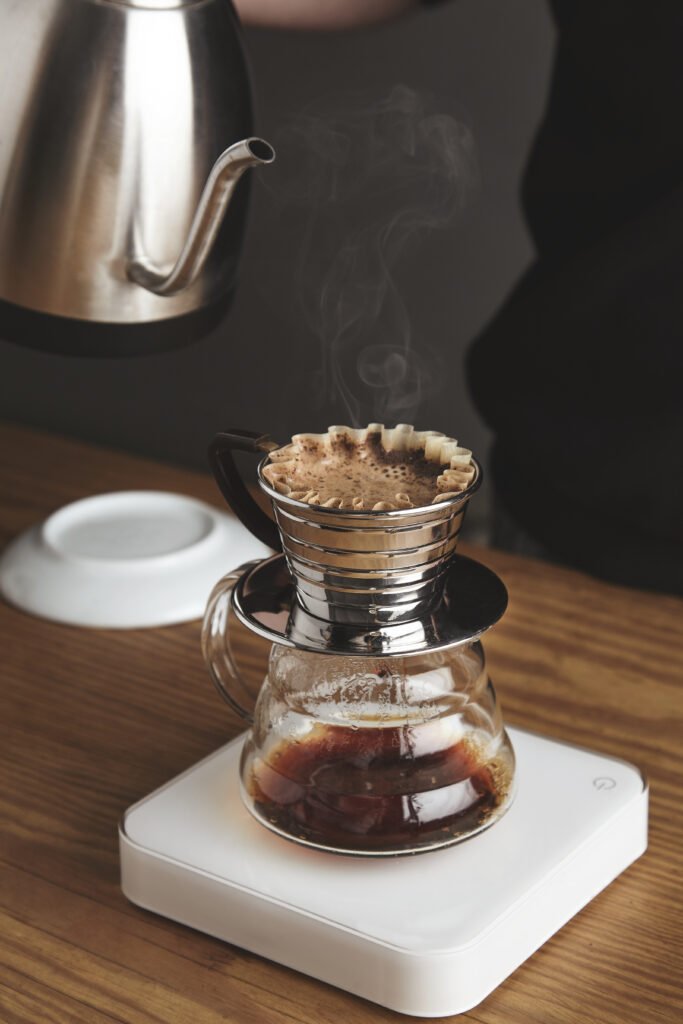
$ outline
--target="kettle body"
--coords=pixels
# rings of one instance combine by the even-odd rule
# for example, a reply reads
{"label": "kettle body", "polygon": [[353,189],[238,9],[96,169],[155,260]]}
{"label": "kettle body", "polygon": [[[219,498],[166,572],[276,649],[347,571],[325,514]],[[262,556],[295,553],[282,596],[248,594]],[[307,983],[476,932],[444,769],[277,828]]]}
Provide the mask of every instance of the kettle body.
{"label": "kettle body", "polygon": [[[229,0],[35,0],[3,4],[0,28],[0,297],[4,313],[31,312],[38,320],[38,347],[69,350],[63,338],[78,337],[77,350],[91,355],[125,353],[132,345],[139,352],[177,345],[178,341],[157,328],[209,309],[226,308],[234,287],[245,221],[248,181],[235,184],[246,167],[272,160],[270,147],[225,162],[221,174],[215,170],[222,157],[250,136],[252,115],[248,75],[240,40],[238,19]],[[168,281],[175,274],[173,287],[155,287],[155,282]],[[118,330],[136,324],[137,335]],[[192,340],[183,328],[181,340]]]}

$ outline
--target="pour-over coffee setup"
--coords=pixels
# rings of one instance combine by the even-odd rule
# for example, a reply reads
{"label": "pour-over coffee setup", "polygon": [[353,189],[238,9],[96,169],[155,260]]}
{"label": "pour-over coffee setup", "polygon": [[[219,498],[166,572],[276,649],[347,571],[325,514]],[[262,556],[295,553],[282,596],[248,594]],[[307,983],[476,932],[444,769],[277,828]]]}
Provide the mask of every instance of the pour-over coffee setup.
{"label": "pour-over coffee setup", "polygon": [[[468,479],[457,492],[438,493],[431,504],[375,502],[352,502],[294,489],[269,460],[282,450],[265,435],[233,430],[216,436],[209,451],[212,468],[227,503],[254,535],[279,553],[229,571],[215,586],[204,619],[202,646],[209,672],[222,698],[250,724],[250,730],[128,811],[121,826],[122,886],[136,903],[404,1013],[430,1017],[458,1013],[476,1004],[643,851],[647,832],[647,790],[639,770],[623,762],[517,730],[505,731],[480,639],[506,611],[506,587],[492,571],[455,551],[464,514],[481,481],[481,468],[472,457]],[[372,425],[365,432],[332,427],[327,435],[299,435],[333,452],[335,443],[385,441],[388,467],[425,458],[414,438],[441,434]],[[236,621],[272,644],[258,694],[250,693],[233,652],[230,633]],[[274,521],[255,503],[234,465],[234,450],[259,453],[258,483],[271,502]]]}
{"label": "pour-over coffee setup", "polygon": [[[455,551],[465,510],[481,481],[481,467],[458,450],[448,451],[456,479],[469,465],[472,479],[433,503],[397,501],[345,507],[339,497],[320,503],[284,486],[267,471],[276,443],[243,430],[218,435],[210,448],[214,474],[234,514],[275,554],[240,567],[218,564],[203,629],[203,653],[219,694],[249,723],[250,729],[128,810],[120,827],[122,890],[134,903],[401,1012],[430,1017],[460,1012],[479,1002],[646,848],[648,791],[638,770],[621,761],[504,726],[480,640],[506,611],[507,589],[492,571]],[[222,0],[168,3],[127,0],[37,0],[6,7],[0,44],[8,87],[0,97],[4,157],[0,161],[0,312],[5,337],[50,351],[95,355],[146,354],[190,342],[211,328],[230,305],[248,200],[244,171],[273,161],[273,149],[252,133],[249,86],[234,10]],[[259,694],[250,693],[231,650],[232,619],[271,644]],[[38,548],[29,537],[12,552],[11,573],[22,585],[59,569],[55,544]],[[109,518],[127,495],[104,496],[57,513],[73,544],[92,537],[91,510],[104,504]],[[234,449],[260,453],[259,484],[272,506],[275,522],[256,505],[235,469]],[[388,434],[388,454],[410,452],[417,433],[403,425]],[[35,614],[60,617],[6,586],[5,597]],[[162,620],[88,619],[77,613],[80,625],[151,625]],[[177,515],[188,515],[187,500],[168,512],[170,535],[179,538]],[[359,432],[333,427],[328,437],[341,443]],[[103,559],[119,575],[113,549]]]}
{"label": "pour-over coffee setup", "polygon": [[[507,602],[504,586],[492,572],[454,554],[467,503],[482,481],[476,462],[471,482],[463,492],[432,505],[390,509],[345,509],[302,501],[275,489],[266,476],[268,455],[259,468],[259,483],[272,502],[278,530],[239,484],[231,449],[246,446],[243,434],[219,434],[211,448],[211,461],[225,497],[252,531],[283,553],[224,578],[212,592],[203,635],[204,655],[215,683],[226,700],[253,724],[243,752],[241,775],[245,803],[265,825],[290,838],[321,848],[363,854],[414,852],[450,844],[493,823],[508,806],[513,790],[514,759],[487,672],[479,637],[501,616]],[[252,714],[230,691],[236,684],[243,693],[226,626],[231,607],[244,625],[272,641],[267,677]],[[398,427],[402,449],[373,446],[386,458],[387,474],[402,473],[400,486],[409,489],[405,474],[425,449],[408,448],[405,428]],[[362,434],[358,451],[365,455],[374,434],[337,428],[319,444],[331,464],[352,435]]]}

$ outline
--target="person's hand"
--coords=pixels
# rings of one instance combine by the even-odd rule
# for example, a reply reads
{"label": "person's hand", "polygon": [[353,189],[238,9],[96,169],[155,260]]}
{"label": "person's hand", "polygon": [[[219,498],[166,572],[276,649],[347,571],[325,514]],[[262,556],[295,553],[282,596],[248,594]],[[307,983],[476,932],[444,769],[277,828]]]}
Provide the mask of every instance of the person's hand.
{"label": "person's hand", "polygon": [[235,6],[241,19],[245,24],[263,27],[318,30],[343,30],[369,25],[388,20],[413,9],[419,0],[234,0]]}

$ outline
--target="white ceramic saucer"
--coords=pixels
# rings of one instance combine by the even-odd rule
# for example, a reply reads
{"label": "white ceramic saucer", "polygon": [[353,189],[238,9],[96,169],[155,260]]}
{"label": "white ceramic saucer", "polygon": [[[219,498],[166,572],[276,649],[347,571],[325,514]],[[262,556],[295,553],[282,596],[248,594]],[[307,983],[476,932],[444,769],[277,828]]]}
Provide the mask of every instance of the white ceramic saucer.
{"label": "white ceramic saucer", "polygon": [[201,617],[212,587],[220,577],[249,559],[267,557],[271,552],[257,540],[233,517],[204,503],[182,495],[156,491],[131,491],[103,494],[70,504],[13,540],[0,559],[0,592],[9,602],[33,614],[53,620],[83,626],[114,628],[130,628],[168,625]]}

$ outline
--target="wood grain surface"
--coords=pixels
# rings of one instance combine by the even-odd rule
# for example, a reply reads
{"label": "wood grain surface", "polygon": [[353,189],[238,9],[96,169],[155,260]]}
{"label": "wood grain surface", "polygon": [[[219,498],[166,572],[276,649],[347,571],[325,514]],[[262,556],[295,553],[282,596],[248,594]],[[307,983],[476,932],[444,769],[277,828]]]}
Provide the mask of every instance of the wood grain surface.
{"label": "wood grain surface", "polygon": [[[257,1024],[393,1022],[403,1017],[127,904],[119,889],[117,823],[125,808],[226,741],[242,728],[215,696],[200,658],[198,622],[163,629],[124,631],[80,629],[37,620],[1,602],[0,818],[0,1021],[4,1024],[144,1024]],[[494,551],[469,550],[501,575],[510,592],[510,611],[487,638],[486,649],[507,721],[633,761],[647,771],[652,789],[649,852],[547,943],[480,1006],[458,1019],[486,1024],[644,1024],[683,1020],[682,848],[683,756],[683,604],[677,599],[604,585],[577,573]],[[213,483],[207,476],[8,426],[0,429],[0,546],[65,502],[109,489],[173,489],[221,504]],[[247,647],[255,667],[264,653],[261,640]],[[233,566],[216,565],[216,578]]]}

